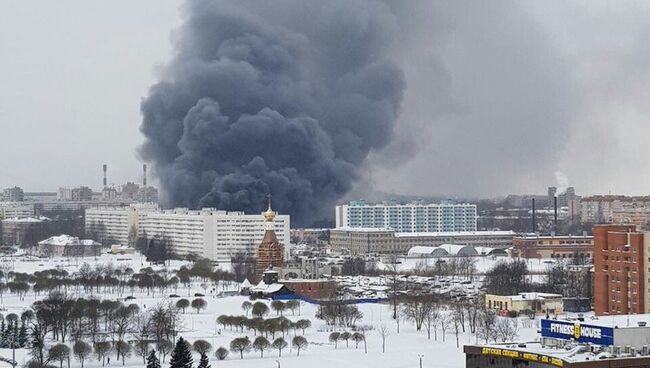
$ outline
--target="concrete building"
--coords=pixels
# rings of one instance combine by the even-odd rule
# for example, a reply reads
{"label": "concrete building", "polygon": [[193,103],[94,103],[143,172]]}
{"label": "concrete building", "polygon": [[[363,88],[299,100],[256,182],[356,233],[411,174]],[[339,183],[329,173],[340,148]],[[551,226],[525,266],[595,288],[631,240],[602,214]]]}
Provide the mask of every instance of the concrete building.
{"label": "concrete building", "polygon": [[515,233],[511,231],[472,231],[450,232],[427,232],[423,233],[403,232],[397,232],[391,229],[381,228],[338,228],[330,230],[330,245],[332,250],[338,252],[347,252],[354,255],[365,254],[406,254],[411,247],[420,246],[436,247],[445,244],[454,244],[464,246],[496,248],[502,249],[511,247]]}
{"label": "concrete building", "polygon": [[527,235],[525,236],[518,236],[513,238],[513,248],[510,254],[515,257],[530,258],[572,258],[576,257],[587,258],[591,258],[593,253],[593,236],[575,236],[571,235],[565,236],[549,236]]}
{"label": "concrete building", "polygon": [[62,201],[72,201],[76,202],[83,201],[91,201],[93,198],[93,194],[92,190],[88,187],[84,186],[72,188],[64,187],[60,187],[57,191],[57,200]]}
{"label": "concrete building", "polygon": [[645,234],[637,231],[635,225],[597,225],[593,228],[594,240],[594,293],[595,315],[602,315],[644,313],[650,311],[646,295],[648,291],[648,272],[646,259],[650,242],[646,241]]}
{"label": "concrete building", "polygon": [[136,201],[140,203],[158,203],[159,199],[159,193],[156,187],[149,186],[144,187],[140,187],[137,192]]}
{"label": "concrete building", "polygon": [[470,204],[454,204],[450,203],[434,204],[413,203],[405,204],[399,204],[392,202],[386,202],[379,204],[369,204],[362,200],[336,206],[336,227],[369,228],[389,228],[401,232],[439,232],[462,231],[475,231],[477,227],[477,212],[476,205]]}
{"label": "concrete building", "polygon": [[595,196],[585,197],[580,200],[580,215],[582,223],[610,223],[614,222],[614,213],[618,211],[620,212],[631,211],[650,211],[650,196],[636,196],[634,197],[618,195],[603,195],[601,196]]}
{"label": "concrete building", "polygon": [[38,252],[41,256],[50,257],[80,257],[99,256],[101,253],[101,243],[91,240],[80,240],[79,238],[66,235],[60,235],[51,237],[42,241],[38,242]]}
{"label": "concrete building", "polygon": [[22,188],[15,186],[16,187],[8,188],[4,189],[2,193],[2,201],[11,202],[20,202],[24,201],[24,192]]}
{"label": "concrete building", "polygon": [[496,309],[501,313],[509,311],[519,313],[529,311],[536,313],[547,313],[556,315],[563,313],[563,296],[559,294],[528,292],[530,293],[520,293],[517,295],[506,296],[490,294],[485,294],[485,306],[489,309]]}
{"label": "concrete building", "polygon": [[[160,210],[155,204],[136,204],[128,207],[116,208],[92,208],[86,210],[86,228],[97,233],[104,239],[113,239],[112,243],[127,245],[133,244],[137,237],[157,238],[169,241],[175,253],[182,256],[194,254],[216,261],[229,262],[234,255],[241,253],[252,255],[264,237],[265,231],[265,221],[262,215],[248,215],[241,212],[228,212],[207,208],[200,210],[191,210],[180,208],[169,210]],[[274,220],[274,229],[281,244],[290,244],[290,219],[288,215],[277,215]]]}
{"label": "concrete building", "polygon": [[112,201],[117,199],[118,197],[118,190],[113,187],[104,187],[102,190],[101,194],[103,202],[104,201]]}
{"label": "concrete building", "polygon": [[45,217],[40,217],[36,218],[30,217],[25,218],[13,218],[5,219],[0,222],[0,234],[2,235],[0,239],[0,244],[10,246],[36,245],[38,241],[42,240],[51,234],[49,227],[51,220]]}
{"label": "concrete building", "polygon": [[30,204],[23,202],[0,202],[0,219],[17,218],[24,218],[33,217],[35,214],[35,209],[34,204]]}
{"label": "concrete building", "polygon": [[649,207],[621,209],[612,209],[612,222],[615,224],[632,224],[637,225],[637,228],[650,229],[650,205]]}

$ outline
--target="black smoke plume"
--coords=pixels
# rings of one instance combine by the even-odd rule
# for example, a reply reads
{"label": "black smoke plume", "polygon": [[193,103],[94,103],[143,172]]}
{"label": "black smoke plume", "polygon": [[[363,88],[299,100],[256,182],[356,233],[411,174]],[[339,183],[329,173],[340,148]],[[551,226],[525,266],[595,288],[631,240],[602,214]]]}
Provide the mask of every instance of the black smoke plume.
{"label": "black smoke plume", "polygon": [[334,203],[350,190],[357,177],[357,173],[370,151],[380,149],[391,141],[404,87],[403,74],[389,58],[388,52],[398,25],[390,9],[380,2],[370,0],[227,1],[189,0],[183,8],[184,17],[182,25],[174,34],[174,56],[142,104],[143,121],[141,129],[146,138],[141,150],[143,158],[154,165],[154,173],[160,178],[167,206],[209,207],[258,213],[265,207],[265,196],[271,192],[275,209],[292,215],[292,224],[309,226],[313,221],[332,216]]}

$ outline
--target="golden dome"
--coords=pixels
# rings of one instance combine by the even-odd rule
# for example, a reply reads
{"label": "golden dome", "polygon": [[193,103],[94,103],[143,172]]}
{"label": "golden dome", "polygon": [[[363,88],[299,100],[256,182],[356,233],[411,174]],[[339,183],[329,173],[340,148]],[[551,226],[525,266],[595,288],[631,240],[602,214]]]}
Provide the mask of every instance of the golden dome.
{"label": "golden dome", "polygon": [[267,211],[263,213],[263,215],[266,221],[269,222],[273,222],[276,216],[276,213],[272,210],[271,205],[271,195],[268,195],[269,200],[268,204],[268,208]]}

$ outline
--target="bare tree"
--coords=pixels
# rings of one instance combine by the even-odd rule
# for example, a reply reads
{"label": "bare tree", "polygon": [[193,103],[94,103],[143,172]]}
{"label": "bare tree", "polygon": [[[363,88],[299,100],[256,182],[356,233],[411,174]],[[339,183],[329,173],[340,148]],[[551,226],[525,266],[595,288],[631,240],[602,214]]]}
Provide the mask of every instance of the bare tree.
{"label": "bare tree", "polygon": [[514,341],[518,335],[519,330],[519,326],[517,318],[498,318],[495,325],[495,339],[499,339],[503,342],[507,342]]}
{"label": "bare tree", "polygon": [[480,312],[478,317],[477,332],[477,338],[481,338],[485,340],[486,344],[490,340],[496,340],[495,331],[496,319],[496,315],[494,311],[484,308]]}
{"label": "bare tree", "polygon": [[387,336],[391,335],[390,334],[390,332],[387,327],[386,324],[381,324],[378,329],[379,334],[382,340],[382,352],[386,353],[385,352],[385,344]]}
{"label": "bare tree", "polygon": [[337,345],[339,340],[340,340],[340,333],[338,332],[333,332],[329,334],[329,341],[334,343],[335,345],[335,349],[337,349]]}
{"label": "bare tree", "polygon": [[451,326],[451,322],[452,318],[447,314],[442,314],[439,322],[442,332],[442,342],[446,341],[446,330]]}
{"label": "bare tree", "polygon": [[92,352],[92,349],[90,345],[84,341],[78,340],[73,346],[73,351],[75,356],[79,360],[81,364],[81,368],[83,368],[85,360],[89,357]]}

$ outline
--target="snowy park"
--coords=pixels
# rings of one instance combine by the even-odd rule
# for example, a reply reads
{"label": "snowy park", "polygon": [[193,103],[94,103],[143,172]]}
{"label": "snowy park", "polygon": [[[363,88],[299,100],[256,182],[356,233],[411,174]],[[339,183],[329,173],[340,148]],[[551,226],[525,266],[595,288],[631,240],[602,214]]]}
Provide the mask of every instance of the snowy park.
{"label": "snowy park", "polygon": [[[480,308],[475,305],[452,306],[441,303],[434,306],[416,302],[401,303],[396,310],[390,302],[327,307],[296,301],[253,300],[237,294],[239,283],[226,279],[226,274],[218,270],[204,269],[187,262],[177,262],[167,265],[150,265],[138,254],[125,256],[106,255],[96,258],[35,260],[28,257],[3,261],[2,313],[9,331],[3,334],[2,364],[9,365],[15,353],[15,362],[22,367],[34,359],[55,366],[85,367],[115,366],[146,367],[146,356],[154,349],[162,367],[169,366],[174,345],[181,337],[187,341],[194,367],[198,366],[203,351],[213,367],[254,367],[355,366],[418,367],[421,359],[423,367],[464,367],[463,345],[491,339],[535,339],[537,322],[526,317],[511,319],[496,317],[490,333],[480,329]],[[20,336],[23,326],[29,337]],[[397,309],[398,319],[392,318]]]}

